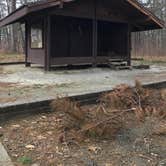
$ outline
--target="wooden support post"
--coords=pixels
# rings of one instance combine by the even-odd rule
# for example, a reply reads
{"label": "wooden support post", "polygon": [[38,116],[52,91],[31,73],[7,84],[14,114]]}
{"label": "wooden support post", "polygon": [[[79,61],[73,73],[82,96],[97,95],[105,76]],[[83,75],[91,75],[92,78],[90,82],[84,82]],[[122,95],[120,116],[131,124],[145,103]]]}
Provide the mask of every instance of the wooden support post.
{"label": "wooden support post", "polygon": [[97,12],[96,5],[96,0],[94,0],[94,11],[93,26],[93,31],[92,29],[93,32],[92,43],[93,41],[92,46],[92,53],[93,51],[92,55],[94,59],[93,65],[95,68],[96,64],[97,51],[97,47],[98,41],[97,42],[98,39],[98,27],[97,23],[98,25],[97,18],[97,14],[96,16]]}
{"label": "wooden support post", "polygon": [[50,50],[50,46],[51,48],[50,43],[51,28],[50,19],[51,19],[49,15],[45,17],[45,21],[44,26],[45,34],[44,32],[45,36],[44,38],[45,40],[45,71],[49,71],[50,69],[50,55],[51,57]]}
{"label": "wooden support post", "polygon": [[130,66],[131,66],[131,27],[129,23],[128,25],[128,29],[127,40],[128,38],[127,47],[127,65]]}
{"label": "wooden support post", "polygon": [[28,25],[26,20],[25,25],[25,43],[24,47],[25,57],[25,67],[30,67],[31,65],[28,61]]}

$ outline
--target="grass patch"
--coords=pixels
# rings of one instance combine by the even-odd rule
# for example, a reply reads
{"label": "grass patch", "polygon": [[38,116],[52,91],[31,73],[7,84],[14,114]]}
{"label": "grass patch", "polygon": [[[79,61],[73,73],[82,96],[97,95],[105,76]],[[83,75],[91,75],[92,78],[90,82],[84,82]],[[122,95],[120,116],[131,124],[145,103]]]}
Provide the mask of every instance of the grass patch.
{"label": "grass patch", "polygon": [[24,156],[20,158],[19,157],[18,162],[24,165],[28,165],[32,164],[32,159],[28,157]]}
{"label": "grass patch", "polygon": [[23,62],[24,60],[24,55],[19,54],[15,53],[4,53],[0,52],[0,61],[1,63],[14,62]]}

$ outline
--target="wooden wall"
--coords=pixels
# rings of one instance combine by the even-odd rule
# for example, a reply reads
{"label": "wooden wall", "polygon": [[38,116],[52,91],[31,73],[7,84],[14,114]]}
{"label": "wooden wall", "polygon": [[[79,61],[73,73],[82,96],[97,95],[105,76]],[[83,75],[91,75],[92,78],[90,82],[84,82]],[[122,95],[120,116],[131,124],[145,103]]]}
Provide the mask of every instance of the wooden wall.
{"label": "wooden wall", "polygon": [[79,1],[75,1],[68,3],[64,3],[63,8],[56,7],[48,10],[49,13],[52,14],[67,16],[79,17],[83,18],[87,18],[91,19],[94,18],[95,12],[96,9],[96,15],[97,19],[101,20],[118,22],[122,22],[126,23],[128,22],[128,18],[126,14],[122,11],[125,9],[120,10],[122,9],[119,8],[119,4],[116,4],[119,2],[108,0],[77,0]]}
{"label": "wooden wall", "polygon": [[[27,35],[28,33],[27,42],[27,48],[28,46],[27,52],[28,56],[27,59],[28,63],[34,63],[44,65],[45,63],[45,33],[44,35],[45,27],[45,22],[44,18],[36,17],[34,17],[34,18],[30,20],[30,19],[28,20],[27,25]],[[31,25],[36,22],[36,23],[41,22],[43,23],[43,48],[31,48]]]}

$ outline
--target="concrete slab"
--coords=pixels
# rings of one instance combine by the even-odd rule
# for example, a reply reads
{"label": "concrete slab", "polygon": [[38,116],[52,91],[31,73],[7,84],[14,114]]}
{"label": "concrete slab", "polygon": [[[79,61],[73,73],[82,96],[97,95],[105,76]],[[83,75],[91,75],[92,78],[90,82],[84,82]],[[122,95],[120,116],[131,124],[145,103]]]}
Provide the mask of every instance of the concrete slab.
{"label": "concrete slab", "polygon": [[0,166],[14,166],[12,162],[11,161],[11,160],[6,151],[2,144],[0,142]]}
{"label": "concrete slab", "polygon": [[108,68],[89,68],[85,69],[63,70],[54,70],[50,72],[44,72],[42,68],[39,67],[25,68],[24,65],[13,65],[11,66],[3,66],[0,73],[0,106],[8,104],[16,104],[46,100],[52,99],[58,96],[65,96],[80,95],[84,94],[110,90],[116,86],[120,84],[128,84],[132,86],[134,85],[135,80],[140,80],[143,84],[147,84],[157,82],[161,82],[166,81],[166,65],[152,65],[150,69],[146,70],[141,70],[135,69],[131,70],[115,71],[111,70]]}

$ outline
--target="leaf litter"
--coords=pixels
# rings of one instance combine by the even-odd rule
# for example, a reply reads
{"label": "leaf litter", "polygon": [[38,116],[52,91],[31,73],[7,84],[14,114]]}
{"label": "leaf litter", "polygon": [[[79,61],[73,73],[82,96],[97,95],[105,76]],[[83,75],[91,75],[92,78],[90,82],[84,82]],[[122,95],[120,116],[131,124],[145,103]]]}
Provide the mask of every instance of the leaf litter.
{"label": "leaf litter", "polygon": [[56,166],[60,165],[65,166],[80,166],[99,165],[103,166],[112,165],[117,166],[122,165],[126,166],[131,165],[145,165],[149,166],[158,165],[162,163],[166,164],[164,159],[166,158],[166,105],[165,90],[144,89],[137,80],[134,88],[127,85],[120,85],[111,92],[100,95],[99,102],[95,105],[82,106],[78,103],[67,98],[59,99],[54,100],[51,104],[53,112],[8,122],[8,123],[1,127],[3,132],[1,139],[16,165],[22,165],[20,158],[32,160],[29,165],[32,163],[40,166]]}

